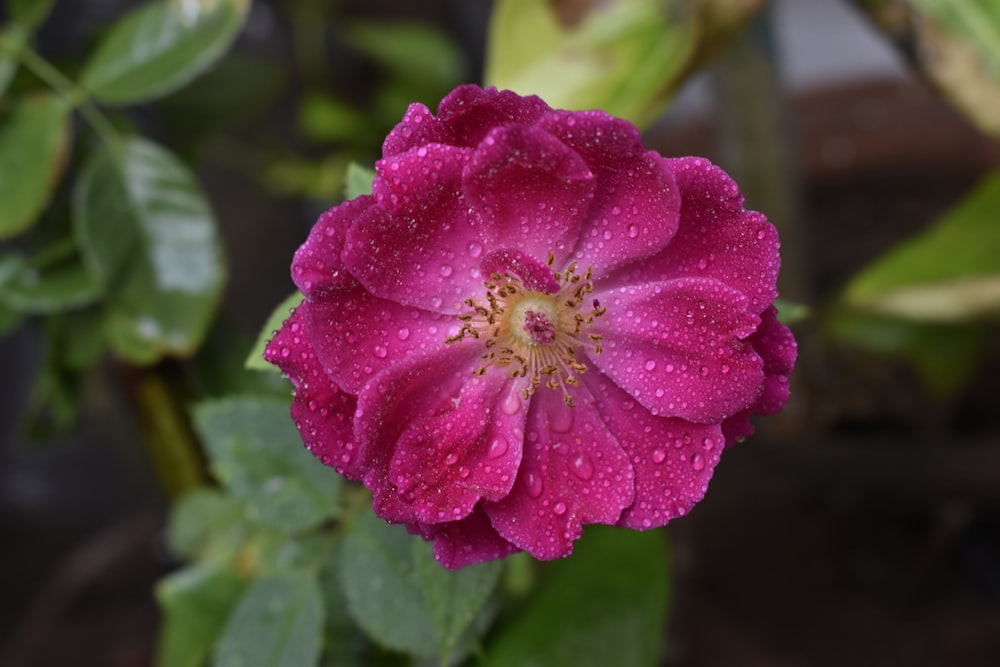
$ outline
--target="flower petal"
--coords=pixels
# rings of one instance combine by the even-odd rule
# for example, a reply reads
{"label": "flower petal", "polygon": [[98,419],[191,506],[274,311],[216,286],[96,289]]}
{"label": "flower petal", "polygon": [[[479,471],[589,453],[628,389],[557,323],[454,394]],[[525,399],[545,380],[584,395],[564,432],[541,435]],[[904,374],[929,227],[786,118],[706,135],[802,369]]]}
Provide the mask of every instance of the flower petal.
{"label": "flower petal", "polygon": [[483,89],[473,85],[464,85],[455,89],[440,102],[437,118],[422,104],[414,104],[410,106],[401,122],[390,132],[383,145],[383,156],[389,156],[399,154],[429,143],[446,143],[454,146],[473,147],[479,144],[491,128],[514,123],[533,124],[550,108],[537,96],[522,97],[510,91],[499,91],[494,88]]}
{"label": "flower petal", "polygon": [[751,343],[764,360],[765,382],[763,392],[753,407],[753,412],[762,415],[776,414],[785,406],[789,397],[789,374],[792,372],[797,355],[797,344],[789,328],[777,320],[777,309],[771,306],[761,314],[761,324],[753,336],[749,339]]}
{"label": "flower petal", "polygon": [[436,560],[448,569],[456,570],[471,564],[500,559],[520,550],[498,534],[481,506],[477,506],[472,513],[463,519],[443,524],[421,524],[410,527],[427,539],[434,539],[434,553]]}
{"label": "flower petal", "polygon": [[539,125],[558,138],[583,158],[596,178],[595,194],[573,256],[593,268],[595,277],[599,280],[617,266],[658,253],[669,243],[677,228],[681,199],[673,174],[656,154],[647,152],[643,146],[638,131],[632,124],[599,111],[572,112],[566,111],[551,111],[539,121]]}
{"label": "flower petal", "polygon": [[364,480],[375,495],[376,513],[390,521],[431,524],[459,520],[469,515],[480,499],[501,499],[512,487],[520,460],[525,416],[517,393],[522,388],[505,373],[488,373],[483,376],[471,376],[480,351],[468,347],[466,351],[448,349],[431,354],[415,355],[377,375],[361,393],[355,429],[376,469]]}
{"label": "flower petal", "polygon": [[575,244],[593,195],[594,177],[582,158],[546,131],[521,124],[494,128],[477,148],[464,174],[463,189],[469,204],[479,217],[485,242],[491,248],[508,246],[515,239],[520,250],[544,261],[552,251],[560,261],[565,259]]}
{"label": "flower petal", "polygon": [[336,297],[303,303],[304,321],[310,340],[322,366],[339,386],[354,394],[359,394],[366,383],[377,373],[413,353],[442,347],[446,337],[457,332],[458,327],[454,319],[414,307],[407,306],[371,295],[363,286],[355,282],[351,287],[337,291]]}
{"label": "flower petal", "polygon": [[624,512],[616,525],[638,529],[647,529],[662,526],[672,519],[685,514],[702,498],[725,445],[722,430],[718,424],[696,424],[680,419],[655,416],[606,378],[595,374],[585,374],[584,380],[595,396],[596,406],[605,422],[624,450],[635,474],[635,500]]}
{"label": "flower petal", "polygon": [[662,252],[641,262],[625,267],[609,281],[608,286],[695,276],[717,279],[745,294],[750,301],[750,311],[760,314],[777,296],[775,284],[780,264],[777,231],[761,213],[743,210],[743,198],[737,186],[724,171],[702,158],[663,159],[663,163],[674,173],[682,198],[679,227],[675,236]]}
{"label": "flower petal", "polygon": [[455,313],[463,308],[462,301],[482,285],[479,264],[483,246],[477,219],[468,215],[468,207],[459,190],[462,168],[472,155],[469,150],[434,144],[378,161],[373,191],[376,200],[386,211],[385,216],[361,218],[348,229],[344,245],[343,260],[348,269],[372,294],[404,304],[438,312]]}
{"label": "flower petal", "polygon": [[325,373],[305,335],[303,323],[303,309],[301,306],[292,313],[266,347],[264,358],[281,369],[296,388],[291,410],[292,416],[307,448],[324,464],[332,466],[341,474],[351,479],[360,479],[364,469],[358,462],[353,434],[353,418],[357,401],[356,396],[341,390]]}
{"label": "flower petal", "polygon": [[746,338],[754,332],[759,320],[757,315],[747,312],[747,298],[741,293],[714,280],[688,278],[619,288],[599,295],[600,302],[608,309],[593,328],[604,336],[603,352],[599,355],[587,350],[591,361],[644,406],[660,416],[672,416],[700,423],[717,422],[752,405],[758,398],[763,380],[763,361]]}
{"label": "flower petal", "polygon": [[619,520],[622,510],[633,503],[633,470],[618,442],[595,410],[594,399],[581,385],[573,392],[577,407],[568,408],[559,392],[542,387],[531,398],[523,457],[516,484],[507,496],[498,502],[483,505],[498,533],[509,542],[542,560],[566,556],[572,551],[573,543],[582,533],[582,525],[593,523],[614,524]]}
{"label": "flower petal", "polygon": [[295,254],[292,264],[292,279],[306,297],[321,297],[335,290],[351,285],[355,280],[346,272],[341,256],[348,227],[355,221],[362,219],[375,220],[384,218],[384,211],[375,205],[371,196],[362,196],[353,200],[345,202],[323,213],[311,230],[307,239]]}

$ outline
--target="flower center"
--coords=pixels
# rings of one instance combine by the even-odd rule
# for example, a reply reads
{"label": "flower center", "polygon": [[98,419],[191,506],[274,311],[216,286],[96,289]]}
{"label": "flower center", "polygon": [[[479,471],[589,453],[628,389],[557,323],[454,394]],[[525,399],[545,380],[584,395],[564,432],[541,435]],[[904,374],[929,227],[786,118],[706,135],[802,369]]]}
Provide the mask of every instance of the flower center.
{"label": "flower center", "polygon": [[[605,311],[596,298],[587,303],[587,296],[593,289],[590,268],[580,275],[574,262],[561,272],[553,272],[552,292],[528,288],[549,284],[538,279],[537,271],[526,278],[520,277],[517,264],[512,263],[511,270],[493,273],[485,284],[485,302],[471,298],[464,301],[473,311],[459,316],[463,324],[459,333],[446,339],[446,343],[455,343],[467,338],[484,340],[485,350],[482,358],[485,362],[473,372],[478,375],[485,374],[490,366],[508,367],[512,378],[525,377],[529,383],[522,393],[526,399],[542,384],[563,393],[564,402],[571,407],[575,405],[569,388],[579,384],[578,376],[588,370],[577,352],[583,347],[589,348],[600,355],[602,336],[587,331]],[[539,268],[550,271],[555,257],[550,253],[546,268],[534,260]],[[516,259],[523,264],[527,259],[520,255]]]}

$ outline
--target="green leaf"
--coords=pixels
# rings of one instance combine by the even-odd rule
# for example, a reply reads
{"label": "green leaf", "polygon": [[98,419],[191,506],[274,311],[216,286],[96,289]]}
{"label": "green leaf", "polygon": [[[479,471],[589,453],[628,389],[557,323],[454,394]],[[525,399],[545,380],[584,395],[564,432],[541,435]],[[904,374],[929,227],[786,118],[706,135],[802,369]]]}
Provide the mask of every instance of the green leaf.
{"label": "green leaf", "polygon": [[376,174],[374,170],[362,166],[352,161],[348,166],[345,182],[345,199],[353,199],[359,196],[364,195],[371,194],[373,182]]}
{"label": "green leaf", "polygon": [[32,31],[47,18],[56,0],[7,0],[8,10],[11,18],[16,22],[26,27]]}
{"label": "green leaf", "polygon": [[25,230],[35,222],[45,207],[58,181],[65,163],[70,139],[69,108],[62,100],[52,95],[45,94],[19,100],[8,109],[0,121],[0,202],[0,238],[12,236]]}
{"label": "green leaf", "polygon": [[20,255],[9,255],[0,259],[0,302],[17,311],[27,314],[50,314],[78,308],[95,302],[100,294],[99,286],[85,269],[79,257],[74,255],[48,266],[40,266]]}
{"label": "green leaf", "polygon": [[102,102],[109,104],[129,104],[154,99],[180,88],[210,67],[229,47],[241,29],[250,4],[248,0],[190,0],[183,2],[156,0],[134,10],[114,24],[85,65],[81,77],[81,85]]}
{"label": "green leaf", "polygon": [[195,424],[207,448],[213,469],[234,496],[247,504],[249,517],[284,534],[292,534],[312,528],[339,513],[342,478],[313,457],[305,447],[289,415],[287,401],[248,397],[205,402],[199,405],[195,412]]}
{"label": "green leaf", "polygon": [[25,47],[27,40],[27,32],[23,25],[13,23],[0,27],[0,98],[3,98],[18,68],[18,59],[17,54]]}
{"label": "green leaf", "polygon": [[1000,208],[1000,170],[989,176],[970,194],[921,234],[894,248],[856,275],[844,290],[843,301],[849,307],[871,313],[924,322],[962,322],[997,317],[1000,313],[1000,228],[995,215]]}
{"label": "green leaf", "polygon": [[297,576],[286,576],[257,579],[252,583],[229,619],[220,639],[213,664],[217,667],[308,667],[316,664],[320,654],[323,611],[318,582],[314,576],[304,573]]}
{"label": "green leaf", "polygon": [[113,348],[125,358],[137,364],[152,363],[165,355],[188,356],[198,348],[210,325],[223,288],[224,273],[222,255],[215,219],[193,175],[172,153],[144,139],[135,137],[124,140],[120,151],[101,151],[90,160],[79,180],[73,208],[74,231],[86,265],[103,288],[109,307],[108,334]]}
{"label": "green leaf", "polygon": [[315,141],[328,141],[345,142],[355,145],[369,145],[377,142],[380,138],[373,127],[369,117],[357,109],[329,95],[311,94],[302,100],[298,114],[298,121],[305,136]]}
{"label": "green leaf", "polygon": [[156,652],[156,667],[201,667],[209,656],[234,607],[247,587],[247,582],[228,569],[198,564],[178,571],[161,580],[156,587],[156,597],[163,616]]}
{"label": "green leaf", "polygon": [[488,85],[511,89],[521,94],[538,94],[554,108],[575,109],[599,108],[643,127],[659,116],[695,54],[696,38],[696,5],[688,0],[613,0],[609,2],[585,3],[567,1],[541,2],[534,0],[498,0],[495,4],[489,30],[485,80]]}
{"label": "green leaf", "polygon": [[277,367],[265,361],[263,356],[267,343],[304,298],[302,294],[296,291],[284,300],[272,313],[265,324],[245,361],[245,368],[264,371],[278,371]]}
{"label": "green leaf", "polygon": [[343,537],[340,564],[340,580],[347,602],[347,608],[353,619],[377,643],[387,648],[427,658],[435,657],[438,653],[435,626],[426,608],[423,595],[415,580],[412,541],[420,539],[409,534],[402,525],[390,526],[367,510],[357,518]]}
{"label": "green leaf", "polygon": [[353,622],[347,608],[347,601],[339,579],[341,542],[329,556],[319,574],[324,604],[324,659],[321,667],[370,667],[371,663],[366,654],[372,645]]}
{"label": "green leaf", "polygon": [[912,368],[926,390],[936,396],[944,398],[957,394],[980,368],[988,338],[984,326],[967,324],[943,324],[907,321],[897,318],[833,309],[828,315],[825,322],[826,333],[839,342],[852,344],[899,360]]}
{"label": "green leaf", "polygon": [[373,60],[394,77],[402,80],[419,82],[431,94],[440,97],[438,93],[446,91],[461,82],[465,77],[465,60],[461,51],[446,34],[429,26],[412,23],[398,23],[392,24],[357,21],[351,23],[344,36],[357,49]]}
{"label": "green leaf", "polygon": [[21,314],[10,309],[6,306],[0,303],[0,338],[11,332],[22,320]]}
{"label": "green leaf", "polygon": [[503,567],[502,560],[468,566],[460,571],[448,571],[434,559],[432,545],[421,540],[412,540],[412,559],[416,583],[422,594],[424,604],[435,630],[439,652],[443,660],[451,656],[480,614],[496,587]]}
{"label": "green leaf", "polygon": [[638,532],[590,525],[570,557],[547,565],[538,592],[496,635],[485,651],[484,667],[572,665],[576,667],[651,667],[658,664],[668,601],[668,567],[662,531]]}
{"label": "green leaf", "polygon": [[167,529],[167,543],[172,553],[183,558],[200,560],[221,565],[230,564],[248,538],[250,530],[244,519],[244,506],[238,500],[215,489],[198,489],[182,496],[174,505],[170,513]]}

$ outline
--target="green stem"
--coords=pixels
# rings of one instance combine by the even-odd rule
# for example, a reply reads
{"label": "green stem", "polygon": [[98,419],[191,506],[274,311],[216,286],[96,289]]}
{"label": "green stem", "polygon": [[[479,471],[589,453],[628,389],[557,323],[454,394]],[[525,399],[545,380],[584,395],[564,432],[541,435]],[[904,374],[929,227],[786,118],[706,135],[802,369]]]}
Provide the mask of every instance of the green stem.
{"label": "green stem", "polygon": [[25,45],[16,54],[23,65],[65,100],[70,106],[79,110],[83,118],[112,153],[117,153],[121,150],[122,138],[119,132],[94,103],[89,94],[31,48]]}

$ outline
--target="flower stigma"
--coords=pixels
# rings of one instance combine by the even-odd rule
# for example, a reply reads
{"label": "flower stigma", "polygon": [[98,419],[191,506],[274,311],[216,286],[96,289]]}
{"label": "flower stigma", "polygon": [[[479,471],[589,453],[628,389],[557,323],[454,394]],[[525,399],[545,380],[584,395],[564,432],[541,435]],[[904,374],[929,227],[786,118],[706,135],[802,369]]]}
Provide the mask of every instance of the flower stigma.
{"label": "flower stigma", "polygon": [[[601,353],[602,335],[588,332],[595,321],[606,312],[597,299],[588,300],[587,295],[593,291],[592,268],[578,274],[577,263],[573,262],[564,271],[552,273],[560,288],[554,293],[526,288],[522,279],[512,272],[493,273],[485,283],[485,303],[469,297],[464,302],[472,311],[458,316],[463,325],[458,333],[446,339],[446,344],[456,343],[466,338],[484,340],[483,364],[472,372],[476,375],[484,375],[490,367],[510,367],[510,378],[526,378],[528,382],[521,395],[526,399],[541,385],[562,392],[564,402],[571,407],[576,407],[569,388],[579,384],[578,376],[588,370],[578,355],[578,350],[589,347],[596,355]],[[550,270],[556,259],[550,252],[547,264]]]}

